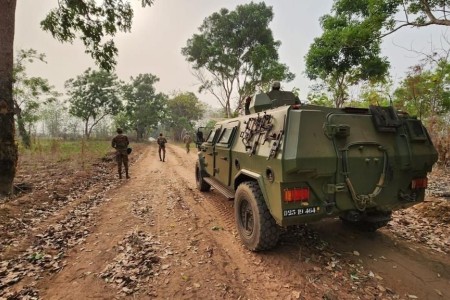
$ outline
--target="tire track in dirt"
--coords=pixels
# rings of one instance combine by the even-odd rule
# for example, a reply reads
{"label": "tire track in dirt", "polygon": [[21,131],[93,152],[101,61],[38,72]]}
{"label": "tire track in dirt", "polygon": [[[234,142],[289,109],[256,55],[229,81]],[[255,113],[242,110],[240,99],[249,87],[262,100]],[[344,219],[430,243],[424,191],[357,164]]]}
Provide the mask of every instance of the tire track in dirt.
{"label": "tire track in dirt", "polygon": [[156,279],[157,293],[171,299],[237,299],[248,294],[232,262],[232,258],[222,248],[217,246],[211,236],[210,230],[213,220],[204,217],[198,210],[198,204],[202,201],[190,186],[186,185],[185,179],[178,176],[174,176],[178,169],[187,167],[182,156],[172,149],[173,146],[168,146],[166,160],[162,167],[160,177],[165,179],[164,187],[157,199],[160,208],[158,221],[161,240],[169,241],[173,254],[177,258],[172,260],[171,265],[167,268],[168,273]]}
{"label": "tire track in dirt", "polygon": [[235,224],[234,220],[233,201],[226,199],[223,195],[211,188],[210,192],[201,193],[196,188],[195,175],[195,158],[197,157],[197,153],[186,154],[186,153],[181,154],[179,150],[170,149],[171,153],[176,157],[178,164],[184,168],[184,171],[177,167],[175,170],[180,177],[184,179],[184,183],[192,193],[193,196],[204,201],[213,206],[215,210],[213,214],[216,216],[220,216],[220,220],[227,226],[223,227],[226,228],[230,231],[234,231]]}
{"label": "tire track in dirt", "polygon": [[[277,298],[284,299],[296,299],[300,293],[296,286],[292,286],[283,281],[283,277],[276,276],[273,270],[274,265],[264,264],[264,256],[268,253],[258,253],[250,252],[241,245],[235,229],[234,220],[233,203],[221,195],[216,192],[202,193],[197,190],[190,189],[193,194],[204,199],[199,205],[200,211],[205,215],[201,218],[209,218],[216,220],[217,224],[225,224],[224,229],[226,236],[211,235],[211,239],[215,240],[219,247],[225,248],[230,258],[230,262],[234,263],[238,273],[240,273],[244,283],[253,296],[249,299],[273,299]],[[171,149],[177,160],[176,164],[184,167],[173,170],[180,175],[176,177],[184,178],[185,186],[195,187],[195,175],[194,177],[195,156],[191,154],[191,161],[189,164],[178,148]],[[263,293],[260,292],[263,288]]]}

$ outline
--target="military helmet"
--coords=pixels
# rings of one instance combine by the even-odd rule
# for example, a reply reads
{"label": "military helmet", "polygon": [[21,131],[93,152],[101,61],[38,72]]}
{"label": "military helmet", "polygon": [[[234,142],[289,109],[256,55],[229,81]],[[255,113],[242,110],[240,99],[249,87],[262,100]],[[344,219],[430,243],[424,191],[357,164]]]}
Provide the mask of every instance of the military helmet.
{"label": "military helmet", "polygon": [[281,86],[279,81],[274,81],[272,85],[272,89],[273,88],[279,89],[280,87]]}

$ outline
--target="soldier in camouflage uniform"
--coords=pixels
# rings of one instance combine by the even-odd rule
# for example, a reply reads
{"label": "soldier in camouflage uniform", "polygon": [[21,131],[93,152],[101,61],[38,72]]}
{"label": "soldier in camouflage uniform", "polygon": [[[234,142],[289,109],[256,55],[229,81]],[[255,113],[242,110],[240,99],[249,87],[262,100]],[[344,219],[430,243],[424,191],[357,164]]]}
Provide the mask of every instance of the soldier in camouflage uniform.
{"label": "soldier in camouflage uniform", "polygon": [[190,144],[192,141],[192,139],[189,133],[186,133],[185,137],[184,135],[183,141],[185,144],[186,150],[188,154],[190,151]]}
{"label": "soldier in camouflage uniform", "polygon": [[123,130],[119,127],[117,130],[118,135],[113,138],[111,144],[112,147],[116,149],[116,160],[118,164],[118,170],[119,178],[122,179],[122,163],[123,163],[125,170],[126,178],[129,179],[128,164],[128,154],[127,150],[129,143],[128,137],[127,136],[123,134]]}
{"label": "soldier in camouflage uniform", "polygon": [[[165,161],[165,153],[166,155],[165,145],[167,142],[166,138],[164,137],[162,133],[161,132],[158,138],[157,137],[157,142],[159,146],[159,150],[158,150],[160,161]],[[161,153],[163,154],[161,157]]]}

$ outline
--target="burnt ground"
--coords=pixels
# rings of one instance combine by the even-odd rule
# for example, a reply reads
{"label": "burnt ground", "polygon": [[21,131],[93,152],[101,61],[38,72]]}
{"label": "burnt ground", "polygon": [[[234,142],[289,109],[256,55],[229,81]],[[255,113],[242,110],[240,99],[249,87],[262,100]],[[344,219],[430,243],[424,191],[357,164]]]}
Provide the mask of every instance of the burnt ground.
{"label": "burnt ground", "polygon": [[159,161],[155,145],[137,144],[131,156],[131,180],[117,180],[113,161],[108,157],[87,161],[83,166],[65,161],[21,161],[17,178],[21,191],[13,198],[0,200],[0,299],[295,299],[450,299],[450,202],[448,193],[449,171],[436,169],[430,177],[430,190],[425,202],[409,209],[396,212],[388,226],[374,233],[367,234],[345,226],[337,219],[329,219],[317,223],[291,228],[283,232],[279,246],[272,251],[253,253],[242,247],[234,227],[233,204],[215,191],[201,193],[196,189],[194,176],[195,150],[187,155],[182,148],[168,145],[167,163]]}

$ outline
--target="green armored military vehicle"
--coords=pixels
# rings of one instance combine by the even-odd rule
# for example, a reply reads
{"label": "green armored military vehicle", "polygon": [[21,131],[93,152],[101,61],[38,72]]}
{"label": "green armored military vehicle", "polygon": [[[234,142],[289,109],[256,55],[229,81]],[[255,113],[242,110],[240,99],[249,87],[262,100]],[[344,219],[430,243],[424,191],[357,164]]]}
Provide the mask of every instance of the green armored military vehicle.
{"label": "green armored military vehicle", "polygon": [[250,114],[219,122],[206,135],[200,149],[195,169],[196,180],[199,191],[208,192],[212,186],[228,198],[234,199],[235,221],[242,242],[249,250],[256,251],[270,249],[278,243],[280,227],[308,223],[331,217],[340,217],[344,222],[353,224],[364,230],[373,231],[386,225],[391,218],[391,211],[412,206],[423,201],[427,184],[427,174],[437,160],[437,153],[425,128],[419,120],[404,113],[397,112],[391,107],[372,106],[368,109],[354,108],[332,108],[299,104],[291,92],[280,92],[276,99],[271,99],[268,94],[261,93],[254,96],[250,104]]}

